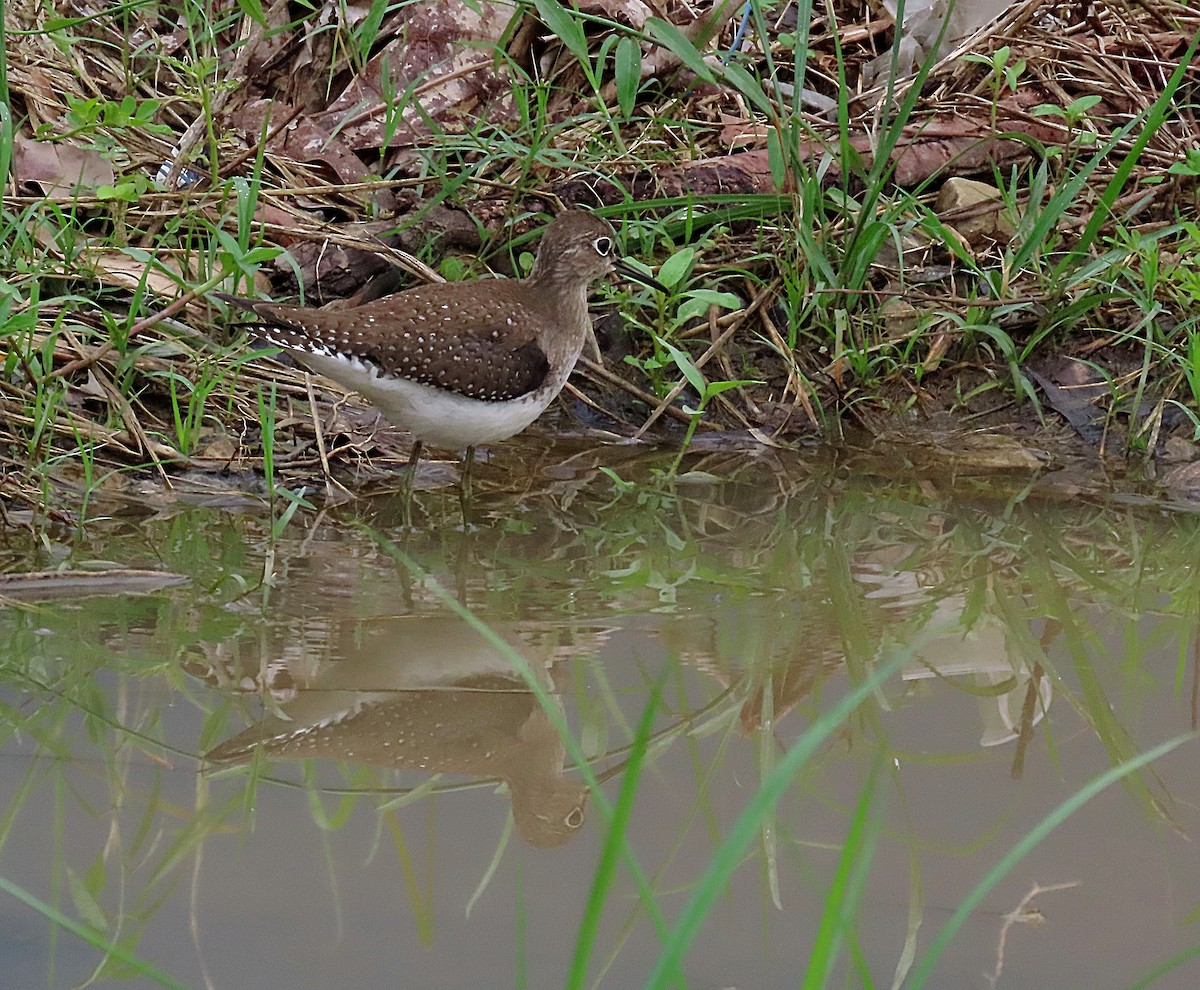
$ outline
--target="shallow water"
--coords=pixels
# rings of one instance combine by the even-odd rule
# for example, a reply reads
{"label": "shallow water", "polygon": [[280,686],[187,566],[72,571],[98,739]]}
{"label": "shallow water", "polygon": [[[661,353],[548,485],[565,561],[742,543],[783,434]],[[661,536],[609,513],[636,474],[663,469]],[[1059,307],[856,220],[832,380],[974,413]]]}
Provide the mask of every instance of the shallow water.
{"label": "shallow water", "polygon": [[[691,476],[665,483],[666,454],[508,446],[478,474],[475,529],[461,532],[453,488],[420,492],[416,532],[404,532],[395,495],[297,513],[273,538],[273,509],[247,500],[104,517],[100,503],[82,533],[7,534],[6,571],[115,564],[186,574],[191,583],[154,592],[83,598],[78,589],[29,593],[1,615],[0,878],[125,945],[187,986],[563,987],[608,830],[604,802],[616,802],[647,706],[649,736],[627,841],[665,926],[673,925],[734,822],[805,730],[854,686],[896,657],[900,668],[815,751],[748,845],[684,963],[689,988],[800,986],[847,836],[863,828],[864,892],[834,982],[893,984],[1015,843],[1098,773],[1197,726],[1198,519],[1092,494],[1053,480],[882,478],[872,465],[782,454],[713,454],[687,463]],[[936,964],[931,987],[1001,987],[1123,987],[1198,943],[1196,743],[1192,740],[1083,805],[990,889]],[[74,986],[100,966],[101,953],[8,894],[0,895],[0,987]],[[659,957],[659,938],[627,864],[618,866],[587,971],[602,987],[641,987]],[[1176,966],[1153,985],[1194,988],[1200,962]],[[581,750],[603,793],[589,795],[569,750]],[[122,965],[111,962],[98,983],[115,984]],[[1054,888],[1021,905],[1036,885]]]}

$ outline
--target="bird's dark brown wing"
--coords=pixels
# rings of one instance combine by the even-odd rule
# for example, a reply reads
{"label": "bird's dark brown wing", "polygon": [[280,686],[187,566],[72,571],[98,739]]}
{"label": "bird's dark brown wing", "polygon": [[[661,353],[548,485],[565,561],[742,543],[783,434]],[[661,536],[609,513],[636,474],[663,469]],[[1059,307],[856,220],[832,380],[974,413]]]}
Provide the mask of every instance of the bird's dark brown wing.
{"label": "bird's dark brown wing", "polygon": [[548,361],[537,341],[537,328],[547,315],[527,302],[512,281],[489,280],[471,283],[473,290],[464,299],[464,286],[452,284],[423,285],[361,306],[339,310],[320,310],[249,300],[217,293],[218,297],[252,312],[260,319],[251,329],[265,341],[293,351],[335,355],[377,366],[383,376],[398,376],[484,401],[510,400],[534,390],[546,379]]}

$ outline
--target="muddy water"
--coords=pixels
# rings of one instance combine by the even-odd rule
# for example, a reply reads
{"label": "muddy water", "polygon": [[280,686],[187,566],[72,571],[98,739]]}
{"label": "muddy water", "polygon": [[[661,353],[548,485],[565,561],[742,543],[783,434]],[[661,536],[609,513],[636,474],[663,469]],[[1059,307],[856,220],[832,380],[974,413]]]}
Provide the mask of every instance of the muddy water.
{"label": "muddy water", "polygon": [[[285,508],[236,498],[163,501],[154,514],[96,503],[82,532],[7,533],[5,570],[132,566],[186,574],[189,584],[148,592],[114,574],[104,596],[16,587],[0,619],[0,879],[98,929],[188,987],[563,987],[607,832],[603,803],[616,800],[647,705],[649,737],[627,840],[667,927],[680,914],[730,826],[808,725],[894,657],[900,668],[819,747],[754,836],[684,964],[690,988],[799,986],[843,848],[860,814],[875,850],[851,930],[853,964],[889,987],[1010,849],[1091,778],[1197,723],[1198,519],[1041,480],[872,477],[869,468],[770,456],[709,455],[673,484],[658,475],[670,462],[611,448],[562,453],[539,448],[481,467],[474,529],[462,532],[452,489],[420,492],[415,533],[402,530],[400,505],[387,493],[275,523]],[[990,889],[938,961],[930,985],[1081,988],[1126,986],[1195,944],[1200,882],[1195,742],[1188,743],[1086,803]],[[99,971],[99,985],[150,986],[6,892],[0,895],[0,987],[73,986]],[[618,867],[588,969],[601,987],[641,987],[657,960],[660,940],[627,866]],[[1195,959],[1167,972],[1155,986],[1193,988],[1200,979]],[[602,795],[590,794],[571,752],[582,753]]]}

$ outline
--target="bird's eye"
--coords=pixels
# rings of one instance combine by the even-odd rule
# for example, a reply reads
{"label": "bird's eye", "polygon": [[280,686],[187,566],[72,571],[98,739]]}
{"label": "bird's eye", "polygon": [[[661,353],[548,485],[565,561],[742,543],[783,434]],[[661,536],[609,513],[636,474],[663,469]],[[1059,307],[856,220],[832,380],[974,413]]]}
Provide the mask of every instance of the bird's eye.
{"label": "bird's eye", "polygon": [[594,241],[594,247],[598,254],[603,257],[607,257],[610,253],[613,247],[613,243],[612,239],[606,236],[601,236]]}

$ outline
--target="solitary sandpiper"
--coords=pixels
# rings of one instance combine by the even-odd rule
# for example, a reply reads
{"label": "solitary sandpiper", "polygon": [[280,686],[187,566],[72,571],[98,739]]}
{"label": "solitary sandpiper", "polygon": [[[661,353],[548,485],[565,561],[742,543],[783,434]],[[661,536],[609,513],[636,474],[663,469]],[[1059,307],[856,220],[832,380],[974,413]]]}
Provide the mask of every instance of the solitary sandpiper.
{"label": "solitary sandpiper", "polygon": [[528,427],[562,390],[575,365],[590,329],[587,301],[591,283],[613,270],[665,292],[661,285],[614,255],[614,231],[607,221],[580,210],[568,210],[553,220],[543,234],[530,275],[522,280],[490,279],[422,285],[356,307],[335,311],[283,305],[218,294],[220,298],[253,312],[260,320],[250,328],[259,338],[282,348],[304,366],[360,393],[389,420],[416,438],[409,464],[409,485],[423,443],[464,451],[464,488],[475,445],[505,440]]}

